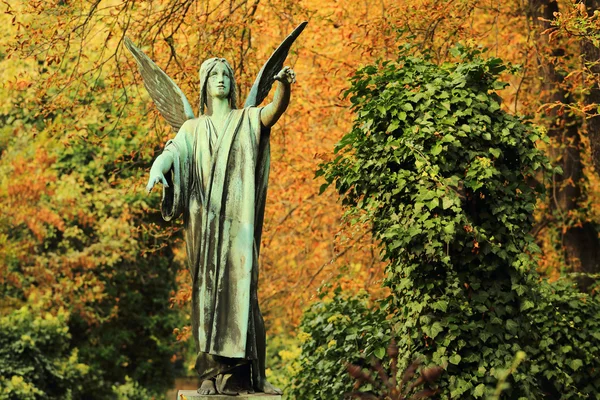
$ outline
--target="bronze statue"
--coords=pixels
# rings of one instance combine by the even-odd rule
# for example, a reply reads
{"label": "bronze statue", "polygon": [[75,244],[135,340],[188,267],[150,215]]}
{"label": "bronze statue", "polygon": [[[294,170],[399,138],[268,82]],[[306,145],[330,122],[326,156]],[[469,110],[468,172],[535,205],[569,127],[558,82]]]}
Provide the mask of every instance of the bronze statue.
{"label": "bronze statue", "polygon": [[[193,279],[192,308],[192,332],[197,350],[196,369],[203,380],[199,394],[235,394],[254,391],[277,394],[282,392],[267,382],[265,375],[265,329],[257,298],[258,264],[270,159],[269,142],[270,130],[286,109],[290,98],[291,84],[295,82],[295,73],[288,67],[281,68],[292,44],[305,27],[304,21],[283,41],[260,71],[243,108],[237,109],[237,88],[229,62],[222,58],[212,58],[204,62],[200,69],[200,117],[194,117],[192,108],[180,88],[142,52],[126,38],[126,45],[136,59],[146,87],[157,107],[178,134],[166,144],[163,152],[153,163],[147,188],[149,193],[157,182],[163,184],[162,215],[167,222],[182,215],[184,220],[188,264]],[[278,83],[273,101],[264,107],[259,107],[276,79]]]}

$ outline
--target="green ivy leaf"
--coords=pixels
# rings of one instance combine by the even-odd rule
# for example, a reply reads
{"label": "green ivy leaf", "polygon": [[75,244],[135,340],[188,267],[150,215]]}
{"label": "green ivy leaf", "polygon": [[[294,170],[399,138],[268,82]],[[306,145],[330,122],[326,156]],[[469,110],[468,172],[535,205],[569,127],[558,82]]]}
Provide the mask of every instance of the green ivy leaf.
{"label": "green ivy leaf", "polygon": [[392,132],[396,130],[399,126],[399,121],[395,120],[391,122],[386,131],[387,133]]}
{"label": "green ivy leaf", "polygon": [[575,359],[570,361],[569,366],[575,371],[576,371],[583,366],[583,361],[579,359]]}
{"label": "green ivy leaf", "polygon": [[565,354],[570,352],[572,349],[572,347],[568,345],[566,346],[562,346],[560,349],[561,352]]}
{"label": "green ivy leaf", "polygon": [[439,206],[440,200],[439,202],[439,198],[434,198],[429,202],[427,203],[427,207],[431,210]]}
{"label": "green ivy leaf", "polygon": [[430,154],[435,156],[440,154],[443,148],[441,144],[439,143],[438,143],[431,149]]}
{"label": "green ivy leaf", "polygon": [[442,198],[442,208],[445,210],[451,207],[454,203],[454,199],[448,195]]}
{"label": "green ivy leaf", "polygon": [[521,311],[525,311],[529,309],[532,309],[535,305],[533,301],[529,300],[525,300],[521,303],[520,310]]}
{"label": "green ivy leaf", "polygon": [[518,323],[511,319],[508,319],[505,324],[507,330],[512,333],[514,334],[517,332],[519,325]]}
{"label": "green ivy leaf", "polygon": [[430,330],[430,334],[429,336],[433,339],[435,339],[438,335],[440,333],[444,330],[442,326],[439,322],[434,322],[431,327]]}
{"label": "green ivy leaf", "polygon": [[460,362],[462,358],[459,354],[454,354],[449,358],[449,362],[455,365],[458,365]]}
{"label": "green ivy leaf", "polygon": [[501,154],[501,151],[499,149],[493,148],[489,148],[489,151],[494,157],[499,158]]}
{"label": "green ivy leaf", "polygon": [[451,235],[455,234],[455,226],[453,223],[449,223],[444,226],[443,231],[448,234]]}
{"label": "green ivy leaf", "polygon": [[448,305],[448,301],[440,300],[439,300],[432,304],[432,306],[433,308],[439,310],[446,313]]}
{"label": "green ivy leaf", "polygon": [[483,384],[479,384],[475,389],[473,392],[473,396],[477,398],[481,397],[484,395],[485,391],[485,385]]}

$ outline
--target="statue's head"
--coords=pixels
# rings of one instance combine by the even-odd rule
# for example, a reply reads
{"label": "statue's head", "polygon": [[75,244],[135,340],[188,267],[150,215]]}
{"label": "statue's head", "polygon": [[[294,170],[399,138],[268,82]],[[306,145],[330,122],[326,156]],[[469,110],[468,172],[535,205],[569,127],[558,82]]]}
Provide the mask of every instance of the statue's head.
{"label": "statue's head", "polygon": [[211,105],[210,99],[213,97],[224,97],[228,98],[230,107],[233,109],[237,108],[237,86],[233,74],[233,70],[228,62],[223,58],[212,58],[203,62],[199,70],[200,80],[200,114],[205,114],[207,110]]}

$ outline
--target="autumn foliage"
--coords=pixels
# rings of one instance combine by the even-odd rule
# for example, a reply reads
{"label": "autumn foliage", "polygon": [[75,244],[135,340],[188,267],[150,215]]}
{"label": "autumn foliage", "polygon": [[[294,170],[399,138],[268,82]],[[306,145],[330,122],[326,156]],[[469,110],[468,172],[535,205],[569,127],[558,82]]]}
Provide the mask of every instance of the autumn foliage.
{"label": "autumn foliage", "polygon": [[[106,374],[98,385],[106,388],[128,375],[147,384],[167,385],[171,373],[160,375],[182,357],[181,343],[187,336],[190,293],[180,223],[165,224],[160,217],[158,191],[148,196],[143,191],[151,163],[174,133],[158,113],[144,89],[134,62],[122,44],[126,35],[171,76],[190,99],[198,99],[198,68],[204,59],[215,56],[227,57],[234,69],[243,100],[261,66],[279,42],[302,20],[310,23],[293,47],[287,62],[297,74],[290,107],[271,133],[271,170],[262,243],[259,298],[270,335],[294,335],[304,309],[318,299],[318,287],[334,281],[350,293],[363,289],[378,298],[386,293],[381,285],[384,266],[367,223],[349,225],[333,190],[318,194],[323,181],[314,178],[318,163],[332,160],[335,143],[351,129],[354,118],[341,94],[349,86],[348,79],[360,67],[380,59],[395,59],[397,48],[408,42],[421,49],[429,49],[435,64],[453,59],[448,50],[457,42],[488,48],[489,53],[521,68],[502,92],[502,110],[528,115],[547,132],[551,141],[543,149],[565,173],[553,176],[547,201],[539,203],[532,233],[543,252],[538,269],[554,279],[569,271],[597,273],[600,267],[598,228],[600,222],[598,88],[598,1],[543,0],[488,2],[473,0],[431,0],[364,2],[325,1],[195,0],[37,0],[25,1],[0,1],[0,95],[0,201],[0,308],[4,314],[20,308],[32,295],[44,300],[44,309],[55,314],[62,306],[70,312],[73,345],[81,347],[80,357],[108,370],[117,358],[118,370]],[[594,283],[587,278],[580,283],[593,291]],[[107,348],[99,357],[94,347],[103,345]]]}

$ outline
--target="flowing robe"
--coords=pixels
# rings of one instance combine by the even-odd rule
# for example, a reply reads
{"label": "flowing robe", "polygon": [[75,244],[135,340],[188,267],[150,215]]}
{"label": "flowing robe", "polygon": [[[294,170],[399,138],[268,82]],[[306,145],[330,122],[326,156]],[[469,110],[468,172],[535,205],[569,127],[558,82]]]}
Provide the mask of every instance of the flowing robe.
{"label": "flowing robe", "polygon": [[260,108],[251,107],[231,111],[219,133],[209,117],[204,116],[188,121],[182,126],[174,139],[167,142],[165,148],[173,157],[172,170],[166,177],[170,186],[163,188],[162,215],[168,221],[183,214],[188,264],[192,277],[192,332],[198,352],[196,368],[204,380],[249,361],[255,362],[258,356],[256,332],[257,324],[262,324],[257,297],[258,261],[268,169],[268,157],[263,154],[265,143],[258,144],[261,133]]}

